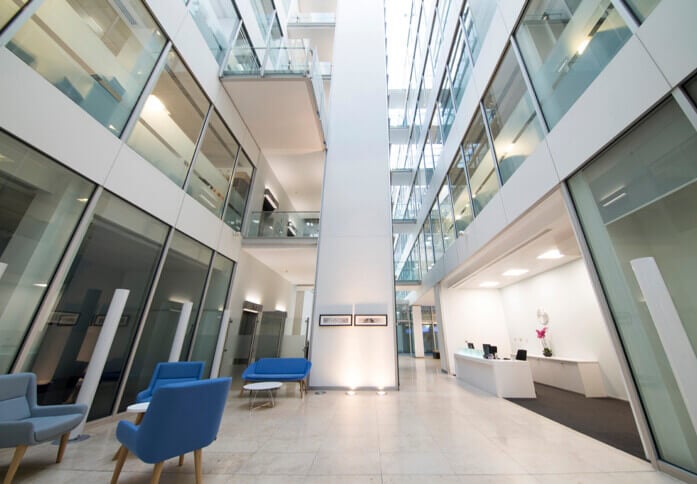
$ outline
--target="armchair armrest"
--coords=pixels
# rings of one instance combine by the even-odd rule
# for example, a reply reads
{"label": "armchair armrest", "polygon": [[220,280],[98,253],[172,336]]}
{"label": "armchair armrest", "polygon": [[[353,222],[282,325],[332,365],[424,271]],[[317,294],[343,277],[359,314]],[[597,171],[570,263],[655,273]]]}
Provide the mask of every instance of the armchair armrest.
{"label": "armchair armrest", "polygon": [[33,426],[31,422],[21,421],[0,422],[0,448],[13,447],[20,445],[30,445],[36,443],[34,437]]}
{"label": "armchair armrest", "polygon": [[150,400],[152,397],[152,391],[148,388],[138,393],[136,397],[136,402],[134,403],[139,403]]}
{"label": "armchair armrest", "polygon": [[116,433],[117,440],[123,444],[126,447],[133,452],[135,450],[136,446],[138,430],[139,427],[133,423],[125,420],[120,420],[117,426]]}
{"label": "armchair armrest", "polygon": [[31,413],[32,417],[44,417],[77,414],[81,414],[84,416],[87,411],[87,406],[84,404],[66,404],[62,405],[38,405],[31,408]]}

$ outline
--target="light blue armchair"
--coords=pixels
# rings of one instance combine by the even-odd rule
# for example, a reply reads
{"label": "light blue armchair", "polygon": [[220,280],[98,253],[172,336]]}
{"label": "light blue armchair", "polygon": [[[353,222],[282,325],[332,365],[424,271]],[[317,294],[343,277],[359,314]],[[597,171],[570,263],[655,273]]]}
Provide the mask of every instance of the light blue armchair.
{"label": "light blue armchair", "polygon": [[227,377],[167,385],[156,390],[140,425],[123,420],[118,423],[116,436],[126,449],[119,452],[111,483],[116,483],[128,455],[129,451],[146,463],[155,464],[151,484],[157,484],[163,469],[164,461],[194,451],[196,482],[200,484],[202,479],[202,448],[208,446],[217,436],[232,378]]}
{"label": "light blue armchair", "polygon": [[196,361],[192,362],[161,362],[157,364],[153,372],[149,386],[144,390],[138,393],[136,397],[136,403],[149,402],[152,398],[154,391],[160,387],[176,383],[200,380],[202,377],[205,363],[201,361]]}
{"label": "light blue armchair", "polygon": [[14,455],[3,484],[10,484],[16,472],[20,462],[28,446],[52,440],[61,437],[56,462],[61,462],[68,439],[69,432],[81,422],[87,411],[87,406],[82,404],[38,406],[36,402],[36,376],[32,373],[17,373],[19,374],[0,375],[0,448],[15,447]]}

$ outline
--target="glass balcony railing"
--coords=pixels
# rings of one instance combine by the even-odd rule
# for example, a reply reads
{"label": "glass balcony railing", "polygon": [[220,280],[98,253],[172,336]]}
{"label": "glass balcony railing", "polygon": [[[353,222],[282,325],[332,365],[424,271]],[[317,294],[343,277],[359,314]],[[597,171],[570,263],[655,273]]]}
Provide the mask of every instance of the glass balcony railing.
{"label": "glass balcony railing", "polygon": [[320,212],[252,212],[248,226],[245,233],[245,237],[250,238],[269,238],[273,239],[306,238],[315,239],[319,237],[319,224]]}
{"label": "glass balcony railing", "polygon": [[321,12],[305,13],[297,12],[289,15],[287,20],[289,25],[300,24],[335,24],[336,20],[336,17],[335,13],[325,12]]}
{"label": "glass balcony railing", "polygon": [[[282,42],[270,42],[267,47],[259,48],[253,48],[248,45],[234,45],[230,50],[227,64],[223,71],[224,76],[244,75],[249,76],[282,75],[310,75],[313,64],[313,52],[305,43],[303,39],[283,39]],[[241,62],[240,59],[249,59],[252,48],[259,62]]]}

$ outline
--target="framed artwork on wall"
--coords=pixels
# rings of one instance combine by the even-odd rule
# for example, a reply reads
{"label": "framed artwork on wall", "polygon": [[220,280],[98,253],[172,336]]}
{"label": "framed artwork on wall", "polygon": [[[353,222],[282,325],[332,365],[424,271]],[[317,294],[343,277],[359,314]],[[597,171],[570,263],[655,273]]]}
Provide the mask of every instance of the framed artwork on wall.
{"label": "framed artwork on wall", "polygon": [[339,314],[341,315],[333,314],[329,314],[327,315],[320,315],[319,320],[319,326],[352,326],[352,314]]}
{"label": "framed artwork on wall", "polygon": [[387,326],[387,317],[386,313],[381,315],[355,315],[355,326]]}

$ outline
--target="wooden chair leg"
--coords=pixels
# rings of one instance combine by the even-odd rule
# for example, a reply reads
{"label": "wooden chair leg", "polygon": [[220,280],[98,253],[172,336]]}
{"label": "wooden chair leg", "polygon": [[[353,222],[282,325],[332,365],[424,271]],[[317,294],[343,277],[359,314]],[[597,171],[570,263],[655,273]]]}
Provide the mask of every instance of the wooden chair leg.
{"label": "wooden chair leg", "polygon": [[61,436],[60,443],[56,459],[56,463],[60,463],[61,462],[68,442],[69,437],[69,433],[70,432],[66,433]]}
{"label": "wooden chair leg", "polygon": [[117,453],[118,457],[115,467],[113,475],[112,474],[111,484],[116,484],[118,480],[121,471],[128,455],[128,449],[124,446],[122,446]]}
{"label": "wooden chair leg", "polygon": [[158,484],[163,470],[164,462],[160,462],[156,464],[155,465],[151,479],[151,484]]}
{"label": "wooden chair leg", "polygon": [[179,456],[178,466],[180,467],[183,466],[184,462],[184,454],[183,454]]}
{"label": "wooden chair leg", "polygon": [[27,445],[20,445],[15,448],[13,457],[4,480],[2,484],[11,484],[12,481],[22,459],[28,447]]}
{"label": "wooden chair leg", "polygon": [[196,480],[196,484],[202,484],[202,449],[198,449],[194,451],[195,469]]}

